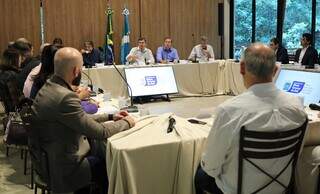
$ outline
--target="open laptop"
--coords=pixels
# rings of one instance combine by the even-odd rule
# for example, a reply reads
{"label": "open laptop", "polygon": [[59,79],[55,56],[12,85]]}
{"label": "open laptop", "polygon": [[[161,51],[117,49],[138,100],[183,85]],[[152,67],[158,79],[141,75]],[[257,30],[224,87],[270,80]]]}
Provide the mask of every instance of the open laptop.
{"label": "open laptop", "polygon": [[291,94],[296,96],[300,96],[304,98],[304,105],[307,106],[312,103],[318,103],[320,99],[320,86],[319,88],[320,80],[320,72],[315,72],[296,70],[285,69],[281,69],[276,79],[275,80],[275,85],[280,89]]}
{"label": "open laptop", "polygon": [[[146,96],[161,95],[178,93],[177,85],[176,82],[175,77],[172,66],[164,66],[160,67],[147,67],[125,68],[124,70],[127,81],[130,86],[132,90],[132,96],[135,97]],[[131,96],[130,91],[129,94]]]}

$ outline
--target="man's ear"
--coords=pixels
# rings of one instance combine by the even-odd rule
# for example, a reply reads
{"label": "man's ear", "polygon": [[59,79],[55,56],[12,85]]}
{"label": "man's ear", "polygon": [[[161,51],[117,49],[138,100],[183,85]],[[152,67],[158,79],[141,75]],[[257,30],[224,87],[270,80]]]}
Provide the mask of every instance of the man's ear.
{"label": "man's ear", "polygon": [[242,61],[240,61],[240,73],[241,75],[245,75],[246,68],[245,67],[245,63]]}
{"label": "man's ear", "polygon": [[77,66],[74,66],[72,70],[74,77],[77,77],[79,73]]}
{"label": "man's ear", "polygon": [[273,78],[275,76],[278,71],[280,67],[278,64],[276,64],[273,71]]}

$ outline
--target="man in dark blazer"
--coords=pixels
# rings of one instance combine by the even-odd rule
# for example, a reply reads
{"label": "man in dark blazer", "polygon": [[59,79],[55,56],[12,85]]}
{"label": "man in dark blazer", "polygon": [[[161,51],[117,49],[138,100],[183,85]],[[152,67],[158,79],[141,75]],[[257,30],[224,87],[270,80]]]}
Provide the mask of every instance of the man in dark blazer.
{"label": "man in dark blazer", "polygon": [[[73,48],[64,47],[57,52],[54,59],[54,74],[52,78],[48,80],[38,93],[32,107],[33,114],[32,125],[32,131],[30,137],[31,151],[40,158],[43,149],[47,155],[49,169],[44,169],[44,167],[40,167],[40,172],[45,172],[45,170],[49,170],[49,177],[45,177],[45,173],[42,174],[49,183],[51,188],[54,193],[64,193],[76,191],[86,186],[91,182],[95,182],[103,189],[103,193],[107,193],[107,177],[105,163],[105,152],[101,152],[103,156],[97,154],[99,151],[92,149],[97,146],[89,143],[92,140],[99,141],[106,141],[107,138],[117,133],[128,129],[134,126],[135,122],[125,111],[114,115],[106,115],[108,114],[90,116],[83,111],[80,104],[80,100],[75,92],[72,90],[71,85],[79,85],[81,77],[81,71],[83,64],[82,56],[80,52]],[[115,122],[102,123],[110,120]],[[98,145],[104,145],[103,142]]]}
{"label": "man in dark blazer", "polygon": [[278,38],[275,37],[270,40],[270,44],[269,44],[271,48],[275,51],[276,57],[276,61],[281,62],[283,64],[287,64],[289,63],[289,59],[287,51],[287,49],[283,47],[283,46],[279,44],[279,42]]}
{"label": "man in dark blazer", "polygon": [[311,46],[312,40],[312,35],[309,33],[304,33],[302,36],[300,41],[301,43],[302,48],[301,48],[296,51],[295,58],[295,62],[300,64],[309,68],[313,68],[314,66],[314,64],[318,63],[318,55],[317,50],[313,47]]}

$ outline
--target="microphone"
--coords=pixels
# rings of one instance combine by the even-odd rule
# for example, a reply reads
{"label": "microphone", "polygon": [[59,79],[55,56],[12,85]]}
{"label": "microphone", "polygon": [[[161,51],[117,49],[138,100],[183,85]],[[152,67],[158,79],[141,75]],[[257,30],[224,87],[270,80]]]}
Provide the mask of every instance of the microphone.
{"label": "microphone", "polygon": [[112,64],[113,66],[116,70],[122,79],[128,87],[129,91],[128,89],[129,93],[130,99],[130,106],[122,108],[121,110],[128,110],[126,111],[130,113],[137,112],[138,112],[138,110],[137,106],[134,106],[133,103],[132,90],[126,79],[125,79],[119,70],[113,62]]}
{"label": "microphone", "polygon": [[310,105],[309,103],[309,107],[311,110],[315,110],[320,111],[320,106],[317,104],[315,104],[311,103]]}
{"label": "microphone", "polygon": [[[197,53],[195,53],[195,56],[191,59],[193,63],[197,63],[198,62],[197,59]],[[195,44],[195,36],[193,32],[192,35],[192,42],[193,46],[197,46]],[[189,58],[189,60],[190,60],[190,59]]]}
{"label": "microphone", "polygon": [[[82,71],[82,72],[87,78],[90,82],[90,84],[88,84],[88,86],[92,92],[93,90],[93,82],[90,76],[86,73]],[[88,71],[89,73],[89,68]]]}
{"label": "microphone", "polygon": [[167,133],[168,133],[172,132],[175,127],[176,121],[171,115],[169,118],[169,124],[167,129]]}

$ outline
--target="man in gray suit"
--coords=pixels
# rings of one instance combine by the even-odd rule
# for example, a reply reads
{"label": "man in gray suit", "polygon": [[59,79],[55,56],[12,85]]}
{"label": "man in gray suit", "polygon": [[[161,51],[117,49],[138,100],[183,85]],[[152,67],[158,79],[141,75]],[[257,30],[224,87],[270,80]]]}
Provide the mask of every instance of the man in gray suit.
{"label": "man in gray suit", "polygon": [[[108,183],[106,173],[105,162],[103,158],[105,153],[101,152],[103,156],[100,156],[96,150],[97,144],[89,144],[88,140],[95,140],[90,142],[98,142],[106,139],[119,132],[129,129],[135,125],[135,121],[125,111],[114,115],[88,115],[82,110],[79,99],[76,93],[72,90],[71,85],[75,85],[79,84],[81,77],[81,71],[83,64],[82,56],[80,52],[73,48],[66,47],[58,50],[54,58],[54,75],[41,89],[36,97],[32,107],[33,114],[32,129],[30,141],[32,152],[41,159],[40,149],[47,154],[49,171],[49,177],[45,177],[47,173],[43,173],[44,179],[49,182],[51,188],[54,193],[59,193],[72,192],[83,188],[91,182],[95,182],[103,188],[103,192],[106,193]],[[43,167],[39,167],[40,171],[45,172]],[[114,122],[102,123],[113,119]],[[98,145],[104,145],[103,143]]]}

